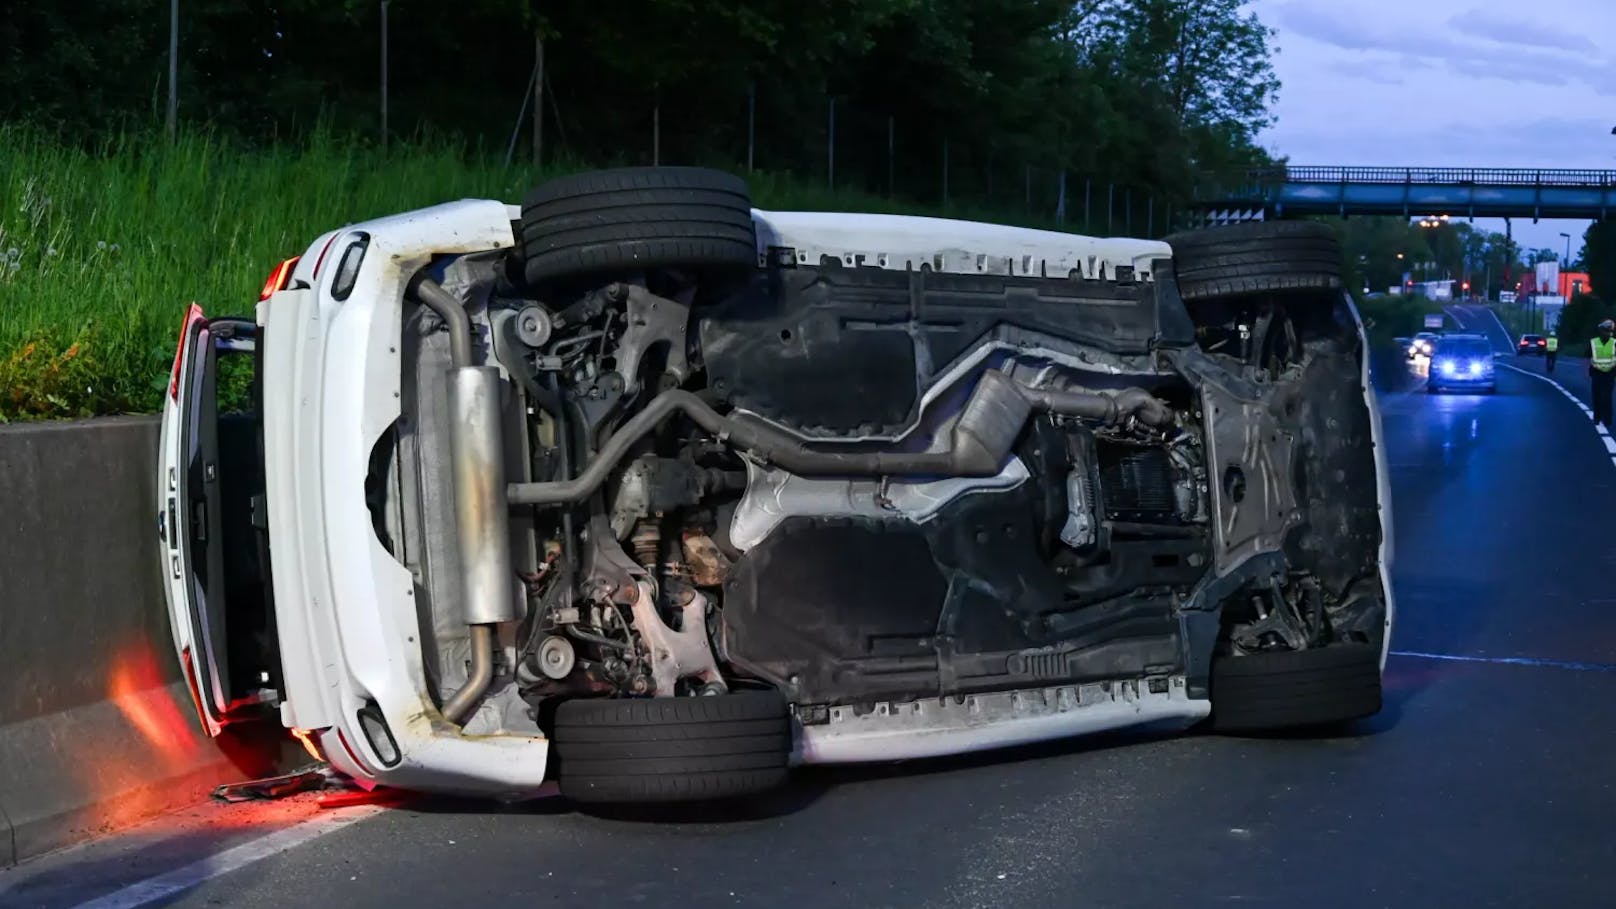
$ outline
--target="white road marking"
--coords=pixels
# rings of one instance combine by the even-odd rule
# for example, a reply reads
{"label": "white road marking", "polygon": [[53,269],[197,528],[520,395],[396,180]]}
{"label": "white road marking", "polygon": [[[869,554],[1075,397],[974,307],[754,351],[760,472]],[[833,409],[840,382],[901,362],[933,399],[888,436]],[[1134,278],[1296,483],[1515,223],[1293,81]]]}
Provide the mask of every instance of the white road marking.
{"label": "white road marking", "polygon": [[1440,661],[1463,662],[1557,668],[1581,671],[1616,673],[1616,665],[1604,663],[1559,660],[1522,657],[1497,657],[1467,656],[1405,651],[1391,651],[1391,656]]}
{"label": "white road marking", "polygon": [[[1509,369],[1523,375],[1531,377],[1548,383],[1559,391],[1586,413],[1591,415],[1592,411],[1582,400],[1559,383],[1554,379],[1540,373],[1529,371],[1507,363],[1498,362],[1496,365]],[[1602,434],[1609,432],[1604,426],[1596,425],[1596,429]]]}
{"label": "white road marking", "polygon": [[383,806],[361,806],[317,815],[296,825],[229,849],[182,867],[124,887],[116,891],[79,905],[76,909],[136,909],[190,889],[202,883],[369,818],[385,810]]}

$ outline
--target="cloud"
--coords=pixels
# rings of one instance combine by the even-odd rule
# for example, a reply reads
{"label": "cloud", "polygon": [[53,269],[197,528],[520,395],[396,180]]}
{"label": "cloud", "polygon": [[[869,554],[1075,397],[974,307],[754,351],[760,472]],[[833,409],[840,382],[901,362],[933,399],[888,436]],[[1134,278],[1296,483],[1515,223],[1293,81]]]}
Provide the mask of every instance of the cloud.
{"label": "cloud", "polygon": [[1383,37],[1365,26],[1361,20],[1356,21],[1336,16],[1333,11],[1297,0],[1277,6],[1274,11],[1275,24],[1279,27],[1281,34],[1292,33],[1326,44],[1356,50],[1383,49]]}
{"label": "cloud", "polygon": [[[1389,78],[1374,78],[1369,75],[1377,66],[1392,72],[1428,66],[1445,66],[1470,77],[1561,88],[1577,81],[1603,96],[1616,97],[1616,58],[1598,58],[1598,49],[1585,37],[1570,35],[1549,26],[1528,27],[1523,31],[1515,31],[1524,24],[1500,19],[1475,11],[1466,15],[1469,27],[1448,32],[1431,28],[1397,27],[1382,18],[1340,15],[1333,8],[1297,0],[1275,7],[1273,17],[1282,40],[1287,33],[1367,57],[1355,63],[1358,77],[1395,85]],[[1500,39],[1509,45],[1504,51],[1497,45]],[[1597,58],[1591,59],[1584,51],[1592,52]]]}
{"label": "cloud", "polygon": [[1460,33],[1498,43],[1518,46],[1524,45],[1564,52],[1599,54],[1599,48],[1586,36],[1558,28],[1543,21],[1521,18],[1508,18],[1491,11],[1473,9],[1449,18],[1448,25]]}
{"label": "cloud", "polygon": [[1571,71],[1566,65],[1545,66],[1539,61],[1506,57],[1496,57],[1482,58],[1466,56],[1446,60],[1451,69],[1477,79],[1496,79],[1519,84],[1523,83],[1555,87],[1561,87],[1571,84],[1573,80]]}
{"label": "cloud", "polygon": [[1609,135],[1610,123],[1594,118],[1545,117],[1529,120],[1502,120],[1495,124],[1434,120],[1398,134],[1394,145],[1389,145],[1385,131],[1346,124],[1313,124],[1306,128],[1288,130],[1277,144],[1296,164],[1391,165],[1446,167],[1616,168],[1616,144]]}
{"label": "cloud", "polygon": [[1408,84],[1405,71],[1381,61],[1367,59],[1334,60],[1326,64],[1326,69],[1357,80],[1396,86],[1403,86]]}

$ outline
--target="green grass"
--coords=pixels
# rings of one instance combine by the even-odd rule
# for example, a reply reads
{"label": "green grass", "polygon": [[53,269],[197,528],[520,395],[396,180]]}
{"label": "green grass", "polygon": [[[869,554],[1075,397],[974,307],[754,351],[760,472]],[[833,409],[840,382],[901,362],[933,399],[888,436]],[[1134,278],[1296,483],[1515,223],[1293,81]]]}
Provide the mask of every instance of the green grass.
{"label": "green grass", "polygon": [[1365,321],[1367,333],[1372,344],[1389,345],[1395,337],[1407,337],[1424,330],[1424,316],[1444,313],[1441,304],[1420,295],[1375,295],[1367,297],[1355,294],[1355,300],[1361,318]]}
{"label": "green grass", "polygon": [[[555,173],[515,167],[444,140],[397,143],[385,152],[320,131],[296,147],[243,148],[207,133],[187,133],[172,145],[152,135],[122,135],[91,151],[67,147],[28,130],[0,125],[0,421],[151,412],[159,407],[184,306],[198,301],[209,314],[250,314],[265,276],[278,261],[302,252],[317,235],[333,227],[459,198],[476,197],[519,201],[527,188]],[[1021,215],[957,209],[945,212],[803,184],[780,175],[759,175],[751,179],[755,202],[762,208],[875,211],[939,214],[1028,223]]]}

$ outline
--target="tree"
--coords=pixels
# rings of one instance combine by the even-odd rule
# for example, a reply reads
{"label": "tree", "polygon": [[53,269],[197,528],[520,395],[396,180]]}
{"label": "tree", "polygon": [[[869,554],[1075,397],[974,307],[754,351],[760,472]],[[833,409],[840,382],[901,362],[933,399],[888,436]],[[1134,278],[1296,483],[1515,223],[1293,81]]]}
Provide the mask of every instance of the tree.
{"label": "tree", "polygon": [[1605,300],[1616,304],[1616,220],[1606,219],[1592,223],[1584,235],[1584,247],[1582,255],[1589,276],[1590,292]]}
{"label": "tree", "polygon": [[1102,59],[1111,57],[1112,69],[1119,76],[1145,88],[1148,100],[1168,113],[1187,145],[1188,165],[1202,169],[1220,168],[1257,152],[1256,135],[1271,122],[1270,110],[1280,86],[1270,61],[1272,32],[1252,13],[1241,14],[1242,0],[1121,0],[1110,5],[1103,29],[1108,38],[1095,53]]}

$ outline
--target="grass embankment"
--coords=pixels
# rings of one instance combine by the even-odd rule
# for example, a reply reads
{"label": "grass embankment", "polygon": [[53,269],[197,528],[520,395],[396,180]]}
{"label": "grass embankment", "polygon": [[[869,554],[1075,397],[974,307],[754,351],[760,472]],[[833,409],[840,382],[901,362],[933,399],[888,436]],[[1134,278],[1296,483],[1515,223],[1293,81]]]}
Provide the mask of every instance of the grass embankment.
{"label": "grass embankment", "polygon": [[1407,337],[1424,330],[1424,316],[1443,313],[1442,305],[1423,296],[1378,294],[1366,296],[1355,295],[1355,301],[1361,317],[1365,322],[1367,335],[1373,345],[1390,345],[1394,338]]}
{"label": "grass embankment", "polygon": [[[197,301],[211,314],[250,314],[263,279],[278,261],[303,251],[318,234],[332,227],[460,198],[495,198],[518,202],[529,187],[566,169],[505,168],[498,159],[442,140],[398,143],[385,152],[320,132],[295,147],[245,149],[207,134],[184,135],[173,146],[153,136],[123,136],[93,151],[69,148],[25,130],[0,126],[0,421],[150,412],[159,407],[184,304]],[[842,192],[760,173],[750,178],[755,203],[764,208],[896,212],[995,218],[984,211],[936,211],[870,196]],[[1027,218],[999,213],[997,220],[1028,223]]]}

